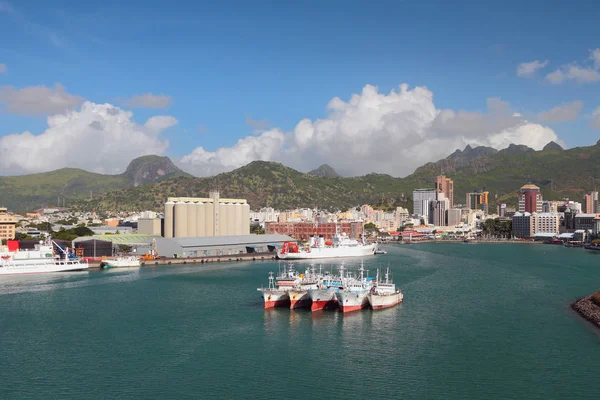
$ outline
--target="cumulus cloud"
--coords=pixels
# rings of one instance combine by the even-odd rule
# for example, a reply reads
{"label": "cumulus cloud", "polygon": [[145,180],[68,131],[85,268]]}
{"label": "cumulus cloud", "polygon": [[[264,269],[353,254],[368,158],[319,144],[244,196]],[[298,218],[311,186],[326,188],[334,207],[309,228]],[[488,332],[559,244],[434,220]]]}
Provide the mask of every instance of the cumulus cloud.
{"label": "cumulus cloud", "polygon": [[388,93],[380,93],[376,87],[369,85],[365,86],[360,94],[353,94],[347,102],[337,97],[332,99],[327,106],[329,112],[326,118],[313,120],[307,119],[300,120],[292,132],[283,132],[278,129],[270,129],[258,135],[241,139],[233,147],[222,147],[211,153],[200,147],[179,161],[182,168],[201,176],[238,168],[254,160],[279,161],[301,170],[308,170],[327,162],[344,175],[360,175],[372,172],[388,173],[395,176],[404,176],[413,172],[415,168],[427,162],[444,158],[457,148],[464,148],[467,144],[491,146],[499,149],[507,147],[510,143],[523,144],[539,150],[550,141],[560,141],[552,129],[527,121],[513,111],[508,103],[496,98],[487,99],[487,112],[444,110],[437,109],[433,101],[433,93],[423,86],[411,89],[404,84]]}
{"label": "cumulus cloud", "polygon": [[45,86],[38,86],[16,89],[11,86],[6,86],[0,87],[0,105],[4,104],[4,109],[11,113],[22,115],[44,115],[62,113],[75,108],[82,104],[84,100],[82,97],[67,93],[62,85],[57,83],[52,89]]}
{"label": "cumulus cloud", "polygon": [[8,135],[0,138],[0,174],[15,174],[39,172],[65,167],[76,167],[103,173],[120,173],[124,170],[133,157],[151,154],[163,154],[168,146],[168,141],[159,137],[161,132],[176,123],[175,118],[166,116],[152,117],[143,126],[134,122],[132,112],[123,110],[110,104],[97,104],[90,102],[84,102],[80,109],[54,115],[47,118],[48,128],[38,136],[28,132]]}
{"label": "cumulus cloud", "polygon": [[590,127],[594,129],[600,129],[600,106],[593,111],[591,120],[590,121]]}
{"label": "cumulus cloud", "polygon": [[520,77],[528,78],[533,76],[537,70],[541,69],[547,66],[549,62],[548,60],[543,61],[535,60],[536,61],[520,63],[517,67],[516,74]]}
{"label": "cumulus cloud", "polygon": [[169,107],[172,103],[172,98],[169,96],[163,94],[157,95],[150,93],[145,93],[147,94],[137,95],[127,99],[120,100],[121,103],[127,106],[137,108],[141,108],[160,109]]}
{"label": "cumulus cloud", "polygon": [[559,84],[569,80],[582,84],[600,82],[600,48],[591,50],[589,59],[593,61],[591,66],[580,66],[575,62],[561,66],[561,67],[547,75],[546,78],[551,84]]}
{"label": "cumulus cloud", "polygon": [[538,121],[542,123],[556,123],[573,120],[577,119],[580,113],[583,108],[583,101],[577,100],[570,103],[564,104],[553,108],[547,111],[541,112],[538,116]]}
{"label": "cumulus cloud", "polygon": [[3,74],[7,72],[8,70],[8,68],[6,64],[0,64],[0,74]]}

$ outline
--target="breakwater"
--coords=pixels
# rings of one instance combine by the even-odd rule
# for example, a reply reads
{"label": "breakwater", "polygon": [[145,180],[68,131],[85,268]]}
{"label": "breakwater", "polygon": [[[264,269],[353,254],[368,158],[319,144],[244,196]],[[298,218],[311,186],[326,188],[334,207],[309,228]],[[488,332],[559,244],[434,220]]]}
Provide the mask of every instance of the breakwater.
{"label": "breakwater", "polygon": [[596,326],[600,328],[600,308],[592,299],[593,296],[597,296],[600,297],[600,291],[599,293],[582,298],[570,305],[576,312]]}

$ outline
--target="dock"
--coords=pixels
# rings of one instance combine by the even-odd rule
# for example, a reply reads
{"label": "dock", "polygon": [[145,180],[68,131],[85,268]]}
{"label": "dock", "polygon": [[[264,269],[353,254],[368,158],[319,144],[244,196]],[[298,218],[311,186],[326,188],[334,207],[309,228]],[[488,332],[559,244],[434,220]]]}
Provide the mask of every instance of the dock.
{"label": "dock", "polygon": [[[193,264],[201,264],[219,262],[259,261],[271,261],[276,259],[276,254],[272,252],[265,252],[263,253],[250,253],[227,255],[196,257],[192,257],[180,258],[182,257],[173,258],[161,257],[156,260],[141,260],[141,266],[170,265]],[[101,260],[96,260],[92,261],[89,261],[89,268],[100,268],[103,261]]]}

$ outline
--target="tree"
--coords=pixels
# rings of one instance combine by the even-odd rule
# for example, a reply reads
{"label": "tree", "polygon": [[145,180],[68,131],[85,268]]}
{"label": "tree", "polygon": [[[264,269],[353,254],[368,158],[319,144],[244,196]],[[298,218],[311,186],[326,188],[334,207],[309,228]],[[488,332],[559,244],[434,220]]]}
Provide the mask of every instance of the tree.
{"label": "tree", "polygon": [[250,227],[250,233],[253,234],[265,234],[265,230],[258,224],[251,224]]}

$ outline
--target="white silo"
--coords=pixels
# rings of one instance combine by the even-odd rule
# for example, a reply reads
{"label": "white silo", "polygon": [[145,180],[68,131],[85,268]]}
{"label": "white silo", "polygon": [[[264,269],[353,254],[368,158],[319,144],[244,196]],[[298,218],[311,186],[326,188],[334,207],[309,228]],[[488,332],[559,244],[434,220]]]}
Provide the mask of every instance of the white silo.
{"label": "white silo", "polygon": [[187,205],[187,237],[194,237],[198,236],[197,234],[197,230],[196,219],[197,221],[196,203],[190,202]]}
{"label": "white silo", "polygon": [[219,236],[225,236],[229,235],[229,204],[221,202],[218,206],[219,208]]}
{"label": "white silo", "polygon": [[[214,224],[214,203],[210,202],[208,202],[204,204],[205,214],[205,219],[204,223],[205,229],[205,236],[213,236],[215,235]],[[217,205],[218,207],[218,202]]]}
{"label": "white silo", "polygon": [[235,235],[237,234],[236,227],[235,204],[233,203],[228,203],[226,207],[227,213],[228,213],[227,220],[227,235]]}
{"label": "white silo", "polygon": [[206,232],[205,223],[206,219],[205,212],[205,207],[204,203],[200,202],[196,204],[196,233],[198,237],[202,237],[206,236]]}
{"label": "white silo", "polygon": [[244,223],[248,224],[248,222],[243,220],[243,205],[240,203],[234,203],[233,208],[235,212],[234,220],[235,234],[236,235],[244,235],[243,228]]}
{"label": "white silo", "polygon": [[174,219],[175,223],[174,228],[174,237],[179,238],[187,236],[187,206],[185,202],[176,202],[174,208]]}
{"label": "white silo", "polygon": [[242,223],[241,227],[242,229],[240,234],[243,235],[249,235],[250,233],[250,207],[248,203],[244,203],[243,205],[242,203]]}
{"label": "white silo", "polygon": [[172,238],[174,233],[173,227],[174,221],[173,216],[174,218],[174,207],[175,203],[170,201],[165,202],[164,219],[164,238]]}

